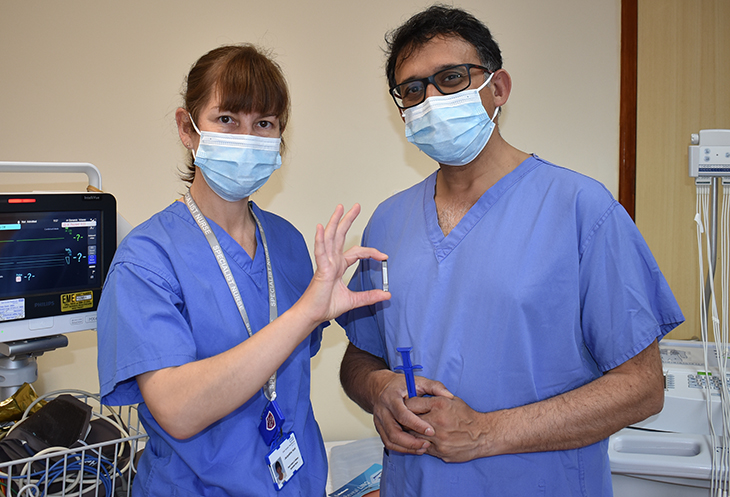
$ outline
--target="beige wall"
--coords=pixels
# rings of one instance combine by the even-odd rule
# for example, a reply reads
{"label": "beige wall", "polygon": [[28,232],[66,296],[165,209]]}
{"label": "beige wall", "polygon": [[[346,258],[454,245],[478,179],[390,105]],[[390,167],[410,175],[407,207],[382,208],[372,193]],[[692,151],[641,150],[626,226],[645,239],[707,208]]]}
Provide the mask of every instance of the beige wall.
{"label": "beige wall", "polygon": [[[283,167],[253,199],[260,205],[287,218],[302,231],[312,249],[315,224],[326,221],[335,205],[361,203],[364,211],[347,240],[355,245],[370,214],[382,199],[423,179],[436,165],[404,140],[401,120],[388,95],[383,74],[383,34],[429,3],[418,1],[371,0],[366,2],[312,0],[308,2],[190,1],[148,1],[104,2],[86,0],[18,2],[0,0],[0,160],[93,162],[101,171],[104,189],[116,195],[120,211],[134,226],[166,206],[184,190],[176,174],[184,158],[173,119],[184,75],[196,58],[217,45],[246,41],[272,48],[289,81],[294,104]],[[601,180],[616,194],[618,181],[619,0],[466,0],[458,3],[487,22],[502,47],[506,68],[514,78],[514,91],[501,119],[501,133],[517,147]],[[326,440],[348,439],[374,435],[371,419],[345,398],[337,380],[339,361],[346,345],[343,331],[335,323],[327,330],[321,353],[313,359],[313,403]],[[72,387],[98,390],[94,332],[70,334],[70,347],[40,357],[39,391]],[[53,187],[76,189],[83,187],[84,177],[33,177],[17,174],[0,175],[0,190],[13,191]]]}

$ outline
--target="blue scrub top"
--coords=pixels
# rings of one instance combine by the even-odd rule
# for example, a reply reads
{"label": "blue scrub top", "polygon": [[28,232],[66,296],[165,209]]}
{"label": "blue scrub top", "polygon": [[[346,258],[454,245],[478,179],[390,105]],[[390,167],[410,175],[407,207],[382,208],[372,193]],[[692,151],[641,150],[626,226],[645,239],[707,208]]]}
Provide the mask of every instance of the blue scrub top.
{"label": "blue scrub top", "polygon": [[[286,418],[283,431],[295,431],[305,465],[280,492],[276,491],[264,459],[269,450],[258,432],[260,417],[267,403],[261,391],[235,411],[188,440],[173,439],[157,424],[144,403],[135,378],[139,374],[211,357],[230,349],[248,338],[242,319],[211,249],[184,203],[176,202],[133,230],[123,241],[117,251],[103,290],[98,312],[98,363],[102,400],[109,405],[138,404],[141,421],[150,437],[141,459],[133,488],[134,495],[257,496],[324,495],[327,467],[325,449],[310,401],[310,359],[320,348],[322,327],[318,328],[300,344],[278,371],[277,400]],[[286,311],[304,292],[313,274],[311,260],[302,236],[290,223],[253,205],[265,231],[272,262],[279,313]],[[225,254],[242,297],[254,332],[269,323],[268,291],[264,252],[258,249],[253,260],[222,228],[208,220]],[[263,247],[257,228],[257,247]]]}
{"label": "blue scrub top", "polygon": [[[529,404],[575,389],[631,358],[685,320],[644,241],[630,217],[599,182],[532,156],[490,188],[446,237],[440,229],[434,200],[436,174],[383,202],[374,213],[363,235],[363,245],[375,247],[389,255],[390,301],[351,311],[338,320],[355,346],[384,359],[392,369],[402,363],[396,347],[412,347],[412,363],[424,365],[417,374],[440,381],[476,411],[486,412]],[[460,495],[611,495],[610,471],[606,441],[579,450],[498,456],[460,464],[446,463],[431,456],[409,456],[392,452],[384,459],[383,496],[436,496],[456,492]],[[381,287],[380,263],[362,261],[350,282],[353,291]]]}

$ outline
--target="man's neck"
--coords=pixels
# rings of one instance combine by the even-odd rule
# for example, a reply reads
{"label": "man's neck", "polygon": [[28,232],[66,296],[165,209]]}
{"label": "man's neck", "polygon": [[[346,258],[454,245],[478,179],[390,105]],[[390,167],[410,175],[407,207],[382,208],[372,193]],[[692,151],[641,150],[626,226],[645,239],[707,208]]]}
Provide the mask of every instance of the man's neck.
{"label": "man's neck", "polygon": [[464,166],[452,166],[442,165],[438,173],[436,182],[435,201],[439,218],[439,224],[446,236],[456,226],[461,219],[486,191],[530,156],[516,149],[503,140],[496,131],[485,148],[474,161]]}
{"label": "man's neck", "polygon": [[483,151],[470,163],[464,166],[454,166],[442,165],[438,173],[436,192],[436,197],[451,198],[477,197],[477,199],[502,178],[530,156],[515,148],[502,139],[499,134],[495,133]]}

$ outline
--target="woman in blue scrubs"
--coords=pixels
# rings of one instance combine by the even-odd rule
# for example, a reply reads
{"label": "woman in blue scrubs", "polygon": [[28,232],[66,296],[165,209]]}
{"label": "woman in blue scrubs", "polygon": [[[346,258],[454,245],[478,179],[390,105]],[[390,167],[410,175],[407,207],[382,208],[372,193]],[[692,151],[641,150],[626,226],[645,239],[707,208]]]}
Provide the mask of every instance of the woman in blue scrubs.
{"label": "woman in blue scrubs", "polygon": [[315,241],[315,273],[302,235],[287,221],[256,206],[249,198],[281,164],[281,138],[289,117],[289,93],[280,67],[255,47],[243,45],[220,47],[199,58],[187,77],[184,103],[175,114],[181,140],[192,156],[186,178],[190,186],[188,194],[133,230],[120,244],[104,287],[98,313],[98,365],[103,402],[112,405],[139,404],[139,414],[149,436],[133,485],[133,495],[202,496],[324,495],[327,472],[326,454],[310,401],[310,358],[318,351],[325,323],[349,309],[387,299],[389,294],[380,290],[353,293],[341,282],[347,267],[363,257],[381,261],[387,257],[375,249],[354,247],[343,254],[344,236],[360,210],[357,205],[347,212],[339,205],[326,227],[318,226]]}

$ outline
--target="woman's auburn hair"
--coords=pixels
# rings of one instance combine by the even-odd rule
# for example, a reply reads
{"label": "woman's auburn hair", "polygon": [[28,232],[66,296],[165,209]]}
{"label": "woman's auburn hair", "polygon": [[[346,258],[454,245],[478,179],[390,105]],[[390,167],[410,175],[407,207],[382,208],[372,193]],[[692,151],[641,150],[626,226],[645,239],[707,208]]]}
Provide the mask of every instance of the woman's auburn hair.
{"label": "woman's auburn hair", "polygon": [[[256,113],[278,116],[281,134],[285,129],[290,115],[290,99],[287,84],[282,71],[278,64],[265,52],[251,44],[221,46],[212,50],[201,57],[191,68],[185,82],[182,94],[184,107],[197,124],[201,109],[207,105],[211,98],[218,98],[221,111],[232,112]],[[182,177],[185,181],[191,183],[195,176],[195,167],[192,156]]]}

